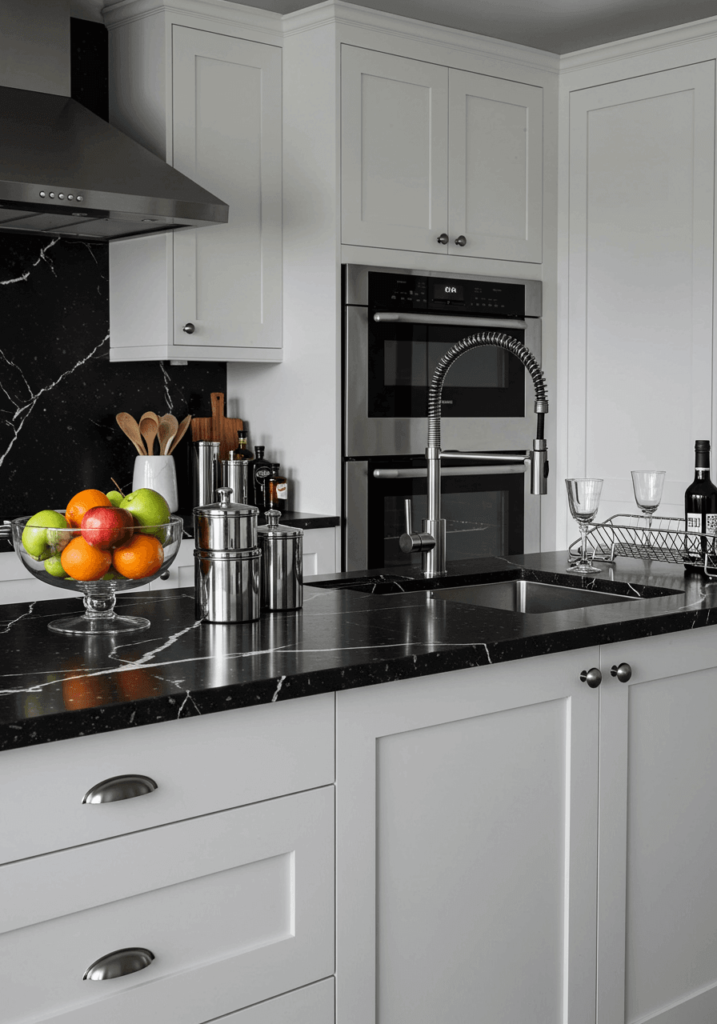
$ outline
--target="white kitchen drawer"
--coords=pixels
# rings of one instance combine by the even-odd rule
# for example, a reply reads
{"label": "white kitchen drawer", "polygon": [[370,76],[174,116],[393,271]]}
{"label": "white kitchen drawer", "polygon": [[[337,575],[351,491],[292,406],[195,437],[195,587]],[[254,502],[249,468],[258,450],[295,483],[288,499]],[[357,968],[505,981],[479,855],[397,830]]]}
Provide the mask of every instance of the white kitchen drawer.
{"label": "white kitchen drawer", "polygon": [[[0,980],[3,1024],[22,1024],[46,1019],[69,1024],[121,1024],[156,1021],[170,1024],[197,1024],[331,975],[334,969],[333,882],[334,787],[316,790],[5,866],[0,871]],[[137,947],[149,950],[155,958],[144,969],[110,980],[84,981],[85,971],[100,958],[114,951]]]}
{"label": "white kitchen drawer", "polygon": [[[331,783],[334,778],[334,694],[325,694],[40,745],[0,752],[0,863],[45,853]],[[157,790],[134,798],[99,804],[82,803],[87,790],[104,780],[129,773],[147,776],[156,782]],[[177,711],[187,696],[181,689],[177,695]]]}
{"label": "white kitchen drawer", "polygon": [[220,1022],[206,1022],[206,1024],[334,1024],[334,982],[332,978],[322,981],[221,1018]]}

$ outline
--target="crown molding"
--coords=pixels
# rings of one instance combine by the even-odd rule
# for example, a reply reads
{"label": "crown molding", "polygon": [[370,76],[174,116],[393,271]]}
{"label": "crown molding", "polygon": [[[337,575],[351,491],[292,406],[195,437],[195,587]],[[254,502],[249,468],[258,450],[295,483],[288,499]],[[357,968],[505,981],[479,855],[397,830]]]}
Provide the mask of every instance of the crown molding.
{"label": "crown molding", "polygon": [[575,70],[580,70],[640,55],[657,52],[680,45],[702,41],[717,36],[717,16],[704,19],[643,34],[560,55],[560,73]]}
{"label": "crown molding", "polygon": [[101,14],[107,28],[115,27],[159,13],[164,13],[180,18],[190,16],[227,25],[247,26],[259,30],[273,33],[280,37],[282,33],[282,15],[226,0],[153,0],[116,0],[102,7]]}
{"label": "crown molding", "polygon": [[523,67],[528,66],[541,71],[557,73],[559,69],[559,58],[556,54],[465,31],[443,27],[435,24],[394,15],[339,0],[324,0],[324,2],[283,16],[284,35],[293,35],[331,24],[345,27],[376,31],[389,36],[398,36],[404,39],[442,45],[479,55],[511,62]]}

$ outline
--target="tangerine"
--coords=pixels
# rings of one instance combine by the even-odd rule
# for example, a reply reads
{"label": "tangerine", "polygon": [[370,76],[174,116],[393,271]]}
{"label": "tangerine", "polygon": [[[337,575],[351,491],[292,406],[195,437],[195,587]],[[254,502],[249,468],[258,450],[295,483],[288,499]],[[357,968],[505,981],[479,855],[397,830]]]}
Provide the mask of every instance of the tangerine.
{"label": "tangerine", "polygon": [[131,579],[140,579],[151,576],[158,572],[164,560],[164,550],[161,543],[156,537],[144,534],[137,533],[125,544],[114,549],[112,556],[112,563],[115,570],[125,577]]}
{"label": "tangerine", "polygon": [[62,551],[60,558],[62,568],[73,579],[83,581],[91,581],[100,579],[110,569],[112,562],[111,552],[90,546],[82,536],[75,536]]}
{"label": "tangerine", "polygon": [[112,507],[112,502],[104,493],[96,489],[86,489],[75,494],[68,504],[65,513],[65,517],[70,526],[77,528],[81,526],[82,520],[86,512],[95,507],[101,506]]}

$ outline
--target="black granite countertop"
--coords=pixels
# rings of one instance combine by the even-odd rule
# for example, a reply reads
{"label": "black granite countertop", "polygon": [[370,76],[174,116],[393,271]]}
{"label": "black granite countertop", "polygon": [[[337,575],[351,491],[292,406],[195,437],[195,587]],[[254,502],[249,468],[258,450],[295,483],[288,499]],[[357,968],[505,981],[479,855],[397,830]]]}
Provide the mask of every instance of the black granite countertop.
{"label": "black granite countertop", "polygon": [[48,620],[79,608],[75,599],[0,607],[0,750],[338,690],[535,656],[552,652],[717,624],[717,585],[700,576],[685,576],[680,566],[620,559],[596,577],[565,576],[565,552],[474,560],[449,565],[449,578],[431,584],[440,587],[521,577],[642,598],[542,614],[524,614],[435,598],[417,573],[390,574],[376,581],[374,573],[313,577],[300,612],[265,614],[256,624],[216,625],[195,622],[192,589],[145,594],[126,593],[118,598],[118,611],[150,617],[150,630],[113,638],[66,636],[48,631]]}

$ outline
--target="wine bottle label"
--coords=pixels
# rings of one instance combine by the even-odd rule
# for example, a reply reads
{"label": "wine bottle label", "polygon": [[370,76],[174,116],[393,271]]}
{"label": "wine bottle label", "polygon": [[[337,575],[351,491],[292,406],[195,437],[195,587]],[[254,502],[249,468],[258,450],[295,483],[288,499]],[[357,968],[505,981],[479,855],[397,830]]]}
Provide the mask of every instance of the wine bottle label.
{"label": "wine bottle label", "polygon": [[288,496],[288,487],[286,482],[276,484],[276,495],[277,499],[282,500],[286,500]]}
{"label": "wine bottle label", "polygon": [[698,513],[687,513],[686,518],[686,528],[687,532],[702,532],[702,515]]}

